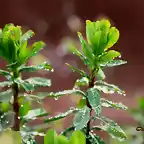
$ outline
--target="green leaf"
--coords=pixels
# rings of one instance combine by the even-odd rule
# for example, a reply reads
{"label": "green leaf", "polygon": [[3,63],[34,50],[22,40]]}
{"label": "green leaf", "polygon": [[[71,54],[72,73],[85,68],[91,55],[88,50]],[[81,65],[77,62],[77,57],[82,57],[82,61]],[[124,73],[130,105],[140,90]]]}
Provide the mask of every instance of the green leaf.
{"label": "green leaf", "polygon": [[0,87],[11,86],[12,82],[10,81],[2,81],[4,82],[0,82]]}
{"label": "green leaf", "polygon": [[21,46],[22,45],[27,41],[29,40],[27,39],[30,39],[34,34],[35,33],[31,30],[29,30],[21,36],[20,41]]}
{"label": "green leaf", "polygon": [[83,144],[86,144],[86,138],[84,134],[85,133],[81,133],[83,132],[76,130],[78,131],[74,131],[71,136],[69,142],[69,144],[81,144],[79,143]]}
{"label": "green leaf", "polygon": [[106,76],[105,75],[102,69],[100,67],[98,71],[96,74],[97,79],[100,80],[104,80]]}
{"label": "green leaf", "polygon": [[67,67],[68,65],[72,71],[75,72],[79,73],[80,75],[84,77],[88,77],[88,75],[82,70],[80,70],[72,66],[67,63],[66,62]]}
{"label": "green leaf", "polygon": [[72,47],[68,50],[71,52],[76,55],[83,61],[85,65],[88,65],[88,60],[80,51],[73,47]]}
{"label": "green leaf", "polygon": [[[82,50],[84,54],[87,58],[89,62],[89,63],[93,69],[94,66],[94,56],[92,52],[92,49],[91,48],[83,38],[82,34],[79,32],[78,31],[78,36],[82,46]],[[88,64],[88,66],[89,66],[89,65]]]}
{"label": "green leaf", "polygon": [[58,136],[57,137],[58,144],[69,144],[69,142],[65,136],[60,135]]}
{"label": "green leaf", "polygon": [[103,53],[104,51],[104,49],[107,44],[107,37],[110,27],[110,22],[108,20],[102,19],[102,20],[94,22],[86,21],[86,33],[89,44],[91,44],[93,49],[93,51],[95,55],[99,55]]}
{"label": "green leaf", "polygon": [[31,47],[31,50],[27,58],[27,59],[31,58],[31,57],[36,55],[39,51],[45,47],[45,43],[41,41],[37,41],[39,42],[35,42]]}
{"label": "green leaf", "polygon": [[75,127],[76,130],[80,130],[85,127],[90,119],[90,108],[89,108],[86,106],[83,108],[78,112],[77,113],[74,118],[73,123]]}
{"label": "green leaf", "polygon": [[51,81],[49,79],[38,77],[34,77],[24,80],[20,79],[22,78],[17,78],[15,81],[15,82],[24,88],[27,92],[34,91],[37,87],[46,86],[50,86],[51,85]]}
{"label": "green leaf", "polygon": [[67,134],[68,133],[72,131],[74,131],[74,127],[72,126],[67,128],[62,132],[61,131],[61,135],[62,135],[66,136]]}
{"label": "green leaf", "polygon": [[52,71],[53,70],[51,65],[46,62],[43,63],[37,66],[23,66],[19,68],[19,72],[34,72],[39,70],[43,70]]}
{"label": "green leaf", "polygon": [[101,112],[100,98],[100,95],[98,91],[94,88],[89,88],[87,92],[87,97],[89,102],[91,106],[95,111],[95,112],[98,116]]}
{"label": "green leaf", "polygon": [[54,117],[46,118],[44,121],[44,123],[48,123],[54,121],[64,118],[69,115],[78,111],[79,111],[79,109],[71,108],[71,109],[64,113],[62,113]]}
{"label": "green leaf", "polygon": [[83,108],[86,104],[86,99],[85,98],[81,98],[77,106],[79,108]]}
{"label": "green leaf", "polygon": [[75,85],[77,87],[84,86],[88,86],[89,82],[89,79],[86,77],[82,77],[81,79],[77,79]]}
{"label": "green leaf", "polygon": [[12,90],[10,89],[7,90],[3,92],[0,92],[0,102],[10,102],[10,101],[12,98]]}
{"label": "green leaf", "polygon": [[8,112],[8,111],[12,110],[12,104],[11,106],[10,102],[4,102],[0,103],[0,110],[4,112]]}
{"label": "green leaf", "polygon": [[49,130],[48,130],[44,138],[44,144],[58,144],[57,137],[57,132],[56,134],[55,130],[51,129]]}
{"label": "green leaf", "polygon": [[4,50],[5,52],[3,54],[4,58],[8,61],[9,64],[16,62],[17,58],[17,51],[19,48],[16,43],[17,43],[16,37],[16,33],[15,31],[16,27],[14,26],[9,26],[7,31],[3,32],[3,36],[2,43],[3,47],[2,48],[6,50]]}
{"label": "green leaf", "polygon": [[23,118],[26,120],[32,120],[36,118],[37,117],[42,117],[48,115],[48,114],[46,110],[42,108],[37,108],[39,109],[36,109],[28,111],[28,112]]}
{"label": "green leaf", "polygon": [[119,60],[113,60],[111,61],[107,63],[108,62],[100,64],[100,66],[105,67],[110,67],[119,66],[127,63],[127,61]]}
{"label": "green leaf", "polygon": [[119,140],[120,141],[122,141],[126,139],[127,137],[125,133],[120,127],[117,123],[107,118],[102,116],[97,116],[99,117],[95,117],[100,120],[101,120],[102,124],[98,127],[104,131],[108,132],[108,134],[110,134],[112,138],[115,138]]}
{"label": "green leaf", "polygon": [[23,88],[25,88],[23,89],[27,91],[25,92],[31,92],[35,90],[35,88],[33,84],[29,83],[28,82],[21,79],[22,78],[18,78],[14,81]]}
{"label": "green leaf", "polygon": [[143,97],[139,97],[138,100],[139,105],[141,109],[144,109],[144,98]]}
{"label": "green leaf", "polygon": [[30,94],[31,95],[28,95],[31,99],[40,100],[44,99],[48,97],[51,98],[55,98],[56,100],[62,96],[66,95],[70,95],[75,94],[76,95],[80,95],[84,97],[86,97],[85,93],[80,90],[76,89],[72,89],[74,90],[66,90],[59,92],[49,92],[51,93],[43,92],[38,92],[34,95]]}
{"label": "green leaf", "polygon": [[103,81],[96,81],[95,85],[96,84],[94,87],[100,91],[101,91],[107,94],[112,94],[116,92],[119,94],[124,95],[125,95],[125,92],[118,87],[112,84],[109,84]]}
{"label": "green leaf", "polygon": [[10,128],[13,126],[14,120],[14,112],[10,111],[6,112],[0,112],[0,132]]}
{"label": "green leaf", "polygon": [[120,53],[116,51],[112,50],[108,51],[108,52],[103,54],[100,58],[99,62],[100,64],[107,63],[111,61],[115,58],[121,55],[120,54]]}
{"label": "green leaf", "polygon": [[91,44],[91,40],[95,32],[95,28],[94,23],[89,20],[86,20],[86,36],[89,44]]}
{"label": "green leaf", "polygon": [[31,102],[29,101],[25,101],[27,102],[21,103],[20,107],[19,112],[20,117],[22,117],[28,113],[29,110],[30,112],[31,106]]}
{"label": "green leaf", "polygon": [[51,86],[51,80],[45,78],[37,77],[31,77],[31,78],[24,80],[30,84],[33,84],[34,87],[38,87],[45,86],[43,87],[47,86]]}
{"label": "green leaf", "polygon": [[11,74],[7,71],[0,69],[0,75],[6,76],[5,77],[9,80],[11,78]]}
{"label": "green leaf", "polygon": [[83,91],[76,89],[72,89],[74,90],[65,90],[61,92],[52,93],[54,92],[52,92],[48,94],[48,97],[52,97],[59,98],[60,96],[67,95],[76,94],[81,95],[85,97],[86,97],[85,93]]}
{"label": "green leaf", "polygon": [[126,106],[121,103],[116,103],[103,98],[101,98],[101,105],[104,107],[113,108],[127,110],[128,108]]}
{"label": "green leaf", "polygon": [[93,134],[90,132],[88,137],[89,141],[93,144],[105,144],[103,140],[98,136],[94,134]]}
{"label": "green leaf", "polygon": [[107,45],[105,49],[106,50],[110,48],[118,41],[119,37],[119,35],[120,35],[118,30],[114,27],[111,27],[108,35],[108,41]]}

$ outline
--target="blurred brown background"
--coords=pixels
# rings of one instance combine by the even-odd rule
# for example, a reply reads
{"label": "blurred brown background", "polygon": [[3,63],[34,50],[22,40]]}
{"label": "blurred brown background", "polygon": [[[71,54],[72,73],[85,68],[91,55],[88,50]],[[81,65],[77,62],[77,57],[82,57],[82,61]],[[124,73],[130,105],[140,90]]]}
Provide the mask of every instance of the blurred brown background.
{"label": "blurred brown background", "polygon": [[[126,97],[114,95],[115,96],[106,96],[110,99],[112,99],[115,101],[121,101],[128,106],[132,107],[136,107],[135,97],[144,95],[144,49],[144,0],[76,0],[0,0],[0,27],[2,27],[7,23],[13,23],[17,25],[22,25],[25,29],[29,28],[35,31],[36,35],[34,40],[44,40],[47,44],[47,48],[40,53],[37,57],[32,59],[32,63],[38,63],[47,58],[52,64],[55,70],[53,73],[41,73],[39,74],[51,78],[53,84],[51,88],[43,89],[45,91],[55,91],[72,88],[76,79],[79,75],[70,72],[69,68],[65,67],[65,62],[68,62],[76,66],[83,67],[81,61],[76,57],[72,55],[65,52],[65,50],[71,40],[77,42],[78,39],[76,33],[78,31],[84,32],[85,24],[85,19],[94,20],[103,17],[110,19],[113,24],[119,29],[121,35],[119,40],[115,47],[117,49],[121,52],[122,58],[128,61],[128,64],[115,68],[111,68],[106,70],[107,80],[109,83],[113,83],[117,85],[121,88],[126,91],[127,96]],[[46,100],[45,105],[48,110],[58,112],[65,111],[68,107],[72,106],[76,103],[77,99],[73,97],[64,97],[56,101],[50,99]],[[105,110],[104,114],[110,117],[123,124],[132,124],[133,122],[130,116],[125,112],[109,110]],[[69,120],[67,123],[71,123]]]}

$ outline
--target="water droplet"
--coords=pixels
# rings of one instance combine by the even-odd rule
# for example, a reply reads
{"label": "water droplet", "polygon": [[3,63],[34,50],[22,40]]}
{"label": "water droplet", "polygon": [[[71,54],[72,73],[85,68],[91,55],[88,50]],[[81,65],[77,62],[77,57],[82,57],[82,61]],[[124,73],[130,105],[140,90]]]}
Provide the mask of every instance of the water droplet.
{"label": "water droplet", "polygon": [[59,97],[56,97],[53,99],[58,100]]}
{"label": "water droplet", "polygon": [[121,58],[121,55],[118,57]]}
{"label": "water droplet", "polygon": [[74,107],[70,107],[70,110],[74,110],[75,108]]}
{"label": "water droplet", "polygon": [[41,136],[45,136],[45,134],[44,133],[40,133],[37,135]]}

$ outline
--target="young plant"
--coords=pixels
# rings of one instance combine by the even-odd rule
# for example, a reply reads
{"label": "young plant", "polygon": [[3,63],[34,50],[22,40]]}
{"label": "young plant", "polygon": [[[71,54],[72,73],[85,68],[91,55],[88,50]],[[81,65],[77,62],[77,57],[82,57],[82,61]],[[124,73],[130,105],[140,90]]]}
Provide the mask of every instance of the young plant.
{"label": "young plant", "polygon": [[[14,131],[20,131],[21,135],[25,137],[23,139],[22,137],[23,144],[27,143],[29,142],[24,142],[26,140],[26,136],[31,135],[28,131],[27,123],[31,120],[48,115],[47,111],[43,109],[45,108],[32,109],[32,101],[34,100],[39,101],[42,99],[39,97],[33,96],[32,93],[35,89],[42,86],[47,86],[48,88],[51,84],[51,80],[45,78],[37,77],[32,77],[25,79],[22,78],[22,72],[35,72],[39,70],[45,70],[50,71],[52,70],[52,66],[46,62],[36,66],[32,65],[33,66],[28,66],[26,65],[29,59],[37,54],[45,45],[45,43],[41,41],[36,42],[33,44],[29,46],[28,43],[28,39],[30,39],[34,34],[34,32],[30,30],[23,34],[20,26],[15,26],[12,24],[8,24],[2,29],[0,29],[0,56],[7,62],[6,69],[7,70],[4,70],[0,69],[0,74],[4,76],[7,80],[2,82],[0,82],[0,87],[7,87],[7,90],[4,91],[0,93],[0,98],[1,116],[0,120],[1,126],[1,131],[11,128]],[[22,94],[21,90],[25,90]]]}
{"label": "young plant", "polygon": [[[119,31],[115,27],[111,27],[110,21],[106,20],[102,20],[94,22],[87,20],[86,23],[86,41],[80,32],[78,32],[78,36],[81,44],[82,50],[80,51],[74,48],[70,50],[79,57],[87,67],[89,71],[89,73],[79,69],[67,64],[73,71],[77,72],[81,75],[81,79],[77,80],[74,87],[73,92],[80,91],[83,96],[79,103],[79,105],[81,108],[77,113],[74,118],[73,124],[74,130],[80,130],[84,131],[87,137],[87,144],[91,143],[98,144],[103,144],[102,140],[97,136],[91,133],[95,130],[100,130],[108,132],[112,137],[117,139],[122,140],[126,139],[126,135],[124,131],[120,127],[117,123],[112,120],[101,115],[102,107],[121,109],[126,110],[127,107],[120,103],[115,103],[101,97],[99,93],[103,92],[107,94],[117,93],[123,95],[126,93],[116,86],[112,84],[108,84],[108,83],[104,81],[105,75],[103,71],[105,67],[112,67],[121,65],[126,63],[126,61],[120,60],[114,58],[120,58],[120,52],[113,50],[109,50],[117,41],[119,37]],[[101,120],[101,125],[91,127],[91,122],[96,120]],[[87,86],[87,91],[81,91],[80,88],[82,86]],[[92,111],[94,111],[94,116],[92,115]]]}

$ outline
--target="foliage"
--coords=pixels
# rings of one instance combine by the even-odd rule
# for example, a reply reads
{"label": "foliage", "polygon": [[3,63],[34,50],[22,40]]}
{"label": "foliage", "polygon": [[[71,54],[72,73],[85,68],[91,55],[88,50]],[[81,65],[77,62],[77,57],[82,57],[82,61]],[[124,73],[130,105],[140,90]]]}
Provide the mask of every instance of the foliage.
{"label": "foliage", "polygon": [[[103,142],[98,142],[98,139],[92,134],[91,133],[91,130],[100,130],[108,132],[113,138],[116,138],[121,141],[126,139],[126,135],[124,131],[120,128],[117,123],[112,120],[101,115],[102,107],[121,109],[125,110],[128,108],[127,107],[120,103],[116,103],[103,98],[100,95],[101,92],[104,92],[106,94],[110,94],[117,93],[125,96],[125,92],[118,87],[112,84],[108,84],[105,80],[104,68],[107,67],[112,67],[121,65],[126,63],[127,62],[119,59],[121,55],[118,51],[112,50],[110,49],[117,41],[119,37],[119,32],[115,27],[111,27],[111,25],[109,21],[104,19],[105,20],[95,21],[97,22],[92,22],[88,20],[86,22],[86,39],[84,39],[84,38],[80,32],[78,32],[78,36],[81,44],[82,49],[80,51],[76,49],[72,48],[71,51],[79,57],[87,67],[89,71],[89,73],[88,74],[81,70],[70,65],[67,65],[73,70],[71,71],[75,71],[81,75],[80,79],[76,81],[75,86],[76,89],[80,89],[81,86],[87,86],[87,90],[83,93],[85,93],[85,97],[83,97],[80,101],[78,105],[80,106],[81,110],[75,115],[73,124],[76,129],[83,130],[85,129],[86,134],[87,138],[87,143],[91,143],[92,142],[89,140],[90,134],[93,136],[90,138],[93,139],[94,143],[99,143],[99,144]],[[94,120],[100,120],[101,124],[97,126],[91,127],[90,126],[90,122]],[[95,114],[94,118],[91,113],[92,110],[94,110]]]}
{"label": "foliage", "polygon": [[139,144],[143,144],[144,142],[144,98],[142,97],[138,97],[137,101],[138,105],[138,107],[137,108],[133,108],[129,109],[129,112],[134,119],[137,123],[137,126],[124,126],[125,131],[128,137],[128,139],[124,142],[118,143],[113,140],[112,139],[110,143],[113,144],[123,144],[121,143],[128,144],[134,144],[138,143]]}
{"label": "foliage", "polygon": [[[126,139],[126,136],[124,132],[117,123],[101,115],[102,107],[122,109],[126,110],[128,108],[122,104],[112,102],[105,99],[100,96],[101,91],[107,94],[110,94],[116,92],[119,94],[125,95],[124,91],[114,85],[106,83],[104,80],[105,79],[104,68],[109,67],[118,66],[126,63],[126,61],[114,59],[120,57],[120,52],[113,50],[109,50],[117,41],[119,37],[119,32],[114,26],[113,28],[108,20],[103,20],[92,22],[87,20],[86,23],[86,41],[79,31],[78,34],[82,49],[81,51],[73,48],[72,52],[78,56],[82,60],[89,70],[89,73],[74,67],[69,64],[67,64],[72,70],[80,74],[81,78],[77,80],[72,90],[65,90],[61,92],[35,93],[34,95],[35,90],[40,87],[47,87],[51,86],[51,80],[46,78],[38,77],[31,77],[23,80],[22,72],[35,72],[39,70],[53,71],[52,66],[46,62],[36,66],[35,65],[27,66],[27,63],[30,58],[36,55],[39,51],[45,47],[45,43],[41,41],[36,42],[32,45],[28,45],[28,41],[34,34],[34,32],[30,30],[23,34],[20,26],[15,26],[12,24],[7,24],[4,28],[0,30],[0,56],[7,61],[6,70],[0,70],[0,74],[4,76],[8,81],[0,82],[0,87],[7,87],[8,89],[1,92],[0,94],[1,120],[0,118],[1,125],[0,130],[3,131],[10,128],[14,131],[19,131],[21,135],[21,140],[22,144],[36,144],[35,136],[44,136],[44,140],[45,144],[49,143],[66,144],[77,144],[80,142],[88,144],[104,144],[104,141],[99,137],[91,132],[94,130],[100,130],[108,132],[111,136],[120,140]],[[33,108],[31,103],[34,101],[40,101],[47,97],[51,97],[57,99],[63,95],[76,94],[82,96],[82,98],[77,108],[71,108],[65,112],[53,117],[49,116],[49,113],[43,108]],[[54,130],[49,130],[45,135],[44,130],[50,127],[47,125],[43,129],[42,125],[28,127],[28,122],[41,118],[45,125],[55,121],[64,118],[73,113],[75,114],[72,126],[68,128],[58,136]],[[90,128],[90,122],[95,120],[100,120],[102,124]],[[79,90],[81,86],[87,86],[86,91]],[[95,116],[90,115],[93,109],[95,113]],[[63,136],[68,136],[68,140]],[[22,89],[25,92],[20,93]],[[86,135],[86,140],[84,135],[84,134]]]}
{"label": "foliage", "polygon": [[76,131],[72,132],[71,137],[70,135],[69,141],[65,136],[61,135],[57,135],[57,134],[53,129],[49,129],[51,130],[48,130],[44,138],[44,144],[80,144],[78,143],[86,144],[86,139],[84,133],[83,133],[80,131]]}

